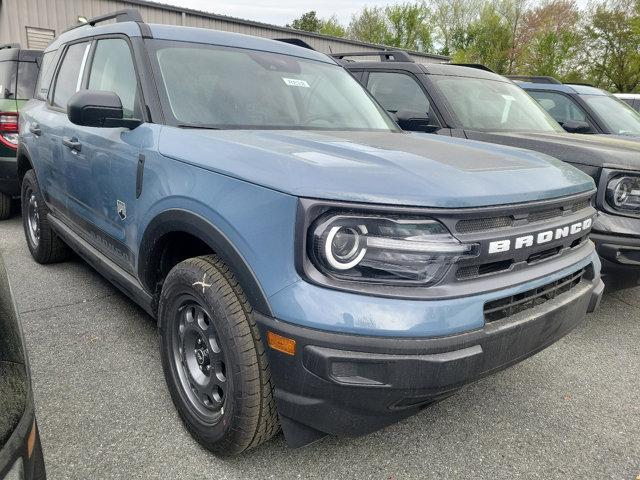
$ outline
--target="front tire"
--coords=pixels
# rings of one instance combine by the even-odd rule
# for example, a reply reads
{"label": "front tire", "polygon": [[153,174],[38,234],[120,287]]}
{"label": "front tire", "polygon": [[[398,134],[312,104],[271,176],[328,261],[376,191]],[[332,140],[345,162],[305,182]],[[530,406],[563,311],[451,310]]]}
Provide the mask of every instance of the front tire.
{"label": "front tire", "polygon": [[227,266],[215,255],[184,260],[172,269],[165,280],[160,297],[158,314],[160,329],[161,357],[166,381],[173,401],[187,429],[196,440],[207,449],[219,455],[235,455],[257,446],[272,437],[279,429],[270,372],[265,350],[253,317],[251,307],[237,281]]}
{"label": "front tire", "polygon": [[34,260],[41,264],[57,263],[66,260],[70,254],[67,246],[62,240],[52,229],[47,218],[49,211],[41,194],[34,170],[29,170],[25,175],[22,184],[21,202],[23,226],[28,247]]}

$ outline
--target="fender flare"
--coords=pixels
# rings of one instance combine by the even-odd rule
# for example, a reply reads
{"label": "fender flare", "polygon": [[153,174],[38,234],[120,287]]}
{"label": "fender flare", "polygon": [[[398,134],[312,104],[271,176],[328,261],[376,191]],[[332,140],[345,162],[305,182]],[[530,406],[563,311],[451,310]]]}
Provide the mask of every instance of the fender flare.
{"label": "fender flare", "polygon": [[273,316],[267,297],[251,268],[241,254],[225,234],[218,228],[206,219],[187,210],[179,209],[168,209],[157,215],[148,225],[143,235],[139,250],[138,265],[138,277],[146,289],[152,293],[155,289],[155,285],[150,285],[150,267],[152,263],[152,253],[157,240],[167,234],[174,232],[186,233],[198,238],[209,246],[230,268],[240,283],[252,306],[255,310],[266,315]]}

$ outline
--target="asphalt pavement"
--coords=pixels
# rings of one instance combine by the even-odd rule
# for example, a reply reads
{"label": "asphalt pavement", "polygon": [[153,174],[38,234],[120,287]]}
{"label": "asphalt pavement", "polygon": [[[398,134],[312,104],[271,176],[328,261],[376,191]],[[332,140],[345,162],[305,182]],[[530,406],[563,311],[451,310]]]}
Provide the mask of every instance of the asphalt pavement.
{"label": "asphalt pavement", "polygon": [[466,388],[458,394],[402,422],[368,436],[352,439],[328,438],[300,450],[288,449],[281,434],[261,447],[238,458],[221,460],[199,447],[184,430],[165,387],[158,351],[158,339],[154,321],[79,258],[59,265],[41,266],[30,259],[19,217],[0,223],[0,253],[4,256],[23,323],[30,356],[37,411],[49,479],[299,479],[525,479],[640,479],[640,288],[606,295],[599,311],[588,316],[585,322],[568,336],[532,358]]}

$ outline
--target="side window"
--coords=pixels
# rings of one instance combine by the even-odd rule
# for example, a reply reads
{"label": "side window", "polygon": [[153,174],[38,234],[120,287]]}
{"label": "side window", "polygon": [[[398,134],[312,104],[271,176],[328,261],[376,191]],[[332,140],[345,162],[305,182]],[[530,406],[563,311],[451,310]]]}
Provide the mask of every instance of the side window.
{"label": "side window", "polygon": [[66,109],[67,103],[70,97],[80,89],[82,80],[82,73],[90,45],[89,41],[71,45],[67,50],[58,73],[54,90],[53,105],[57,107]]}
{"label": "side window", "polygon": [[636,110],[640,111],[640,99],[637,99],[635,100],[633,105]]}
{"label": "side window", "polygon": [[122,39],[106,39],[98,41],[92,64],[88,88],[92,90],[99,90],[115,92],[120,98],[123,108],[124,118],[141,118],[138,95],[138,83],[130,50],[127,42]]}
{"label": "side window", "polygon": [[428,99],[423,91],[415,79],[408,75],[400,73],[388,72],[369,72],[368,88],[371,93],[382,105],[387,111],[396,112],[401,110],[424,113],[428,113],[430,109]]}
{"label": "side window", "polygon": [[36,81],[38,76],[39,69],[37,63],[33,62],[20,62],[18,66],[17,93],[16,95],[18,99],[29,99],[34,98]]}
{"label": "side window", "polygon": [[542,91],[527,91],[558,123],[563,123],[567,121],[575,121],[588,122],[585,112],[569,97],[561,93]]}
{"label": "side window", "polygon": [[46,101],[47,99],[53,76],[59,55],[60,51],[58,50],[54,50],[45,53],[42,59],[40,71],[36,85],[35,92],[36,98]]}

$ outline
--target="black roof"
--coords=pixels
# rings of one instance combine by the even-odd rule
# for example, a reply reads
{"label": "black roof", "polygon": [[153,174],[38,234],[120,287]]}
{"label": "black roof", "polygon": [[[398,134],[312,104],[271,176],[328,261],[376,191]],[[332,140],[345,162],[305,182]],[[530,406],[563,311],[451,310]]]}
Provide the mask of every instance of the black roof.
{"label": "black roof", "polygon": [[0,44],[0,61],[12,61],[35,62],[41,57],[43,52],[38,50],[33,50],[21,49],[19,44]]}
{"label": "black roof", "polygon": [[350,70],[370,70],[374,69],[383,70],[395,70],[406,71],[414,73],[423,73],[435,75],[457,76],[461,77],[476,78],[509,82],[509,80],[502,76],[492,72],[474,67],[462,66],[443,63],[418,63],[398,61],[355,61],[351,62],[342,62],[343,66]]}

